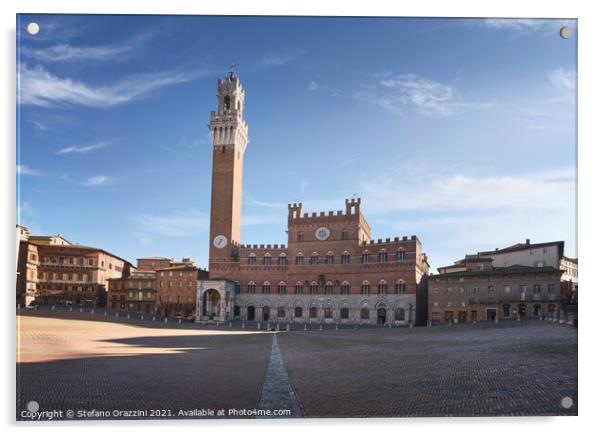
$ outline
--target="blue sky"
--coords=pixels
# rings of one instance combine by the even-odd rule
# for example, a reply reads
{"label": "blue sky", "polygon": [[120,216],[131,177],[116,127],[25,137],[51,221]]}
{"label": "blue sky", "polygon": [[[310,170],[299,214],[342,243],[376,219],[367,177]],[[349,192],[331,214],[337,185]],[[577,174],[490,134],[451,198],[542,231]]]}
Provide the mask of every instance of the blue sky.
{"label": "blue sky", "polygon": [[[479,250],[505,246],[529,238],[533,241],[566,240],[566,255],[576,256],[575,212],[576,152],[576,21],[542,20],[144,16],[24,15],[17,16],[18,97],[17,220],[36,234],[61,234],[71,241],[104,248],[132,261],[141,256],[194,257],[202,267],[207,265],[211,154],[207,125],[210,111],[216,107],[216,81],[235,63],[246,91],[245,115],[251,139],[245,155],[242,243],[286,243],[287,202],[302,201],[307,212],[344,209],[344,198],[361,195],[363,211],[372,227],[373,239],[417,234],[433,268]],[[24,31],[30,20],[40,23],[40,32],[32,37]],[[573,28],[573,38],[561,39],[558,32],[562,24]]]}

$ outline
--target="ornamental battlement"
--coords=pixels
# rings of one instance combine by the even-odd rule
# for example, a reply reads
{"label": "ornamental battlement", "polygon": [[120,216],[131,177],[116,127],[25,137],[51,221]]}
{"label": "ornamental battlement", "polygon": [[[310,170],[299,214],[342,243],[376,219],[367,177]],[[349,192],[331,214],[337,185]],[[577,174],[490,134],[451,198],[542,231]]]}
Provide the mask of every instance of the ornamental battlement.
{"label": "ornamental battlement", "polygon": [[382,239],[371,240],[362,242],[362,246],[374,245],[378,245],[397,244],[400,242],[417,241],[415,242],[421,243],[415,234],[411,236],[406,236],[390,238]]}
{"label": "ornamental battlement", "polygon": [[345,199],[345,203],[346,207],[345,211],[341,210],[333,211],[326,211],[307,213],[308,212],[303,213],[303,203],[292,203],[288,204],[289,215],[288,216],[289,221],[293,221],[296,223],[311,223],[317,220],[323,221],[326,220],[341,220],[341,217],[360,216],[360,210],[361,198],[355,199]]}

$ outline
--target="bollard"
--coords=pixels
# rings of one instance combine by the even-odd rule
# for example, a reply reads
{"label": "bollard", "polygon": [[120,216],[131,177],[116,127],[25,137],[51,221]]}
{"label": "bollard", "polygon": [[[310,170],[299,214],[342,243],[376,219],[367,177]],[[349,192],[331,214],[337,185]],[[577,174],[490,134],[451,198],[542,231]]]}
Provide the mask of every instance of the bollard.
{"label": "bollard", "polygon": [[260,322],[257,322],[257,329],[260,330],[261,329],[261,325]]}
{"label": "bollard", "polygon": [[106,317],[108,314],[106,310],[105,309],[104,316]]}
{"label": "bollard", "polygon": [[242,329],[245,329],[245,323],[243,320],[242,325]]}
{"label": "bollard", "polygon": [[307,331],[307,324],[304,324],[304,331]]}
{"label": "bollard", "polygon": [[286,330],[289,331],[290,331],[290,325],[291,324],[287,323]]}
{"label": "bollard", "polygon": [[203,319],[202,326],[205,327],[205,322]]}
{"label": "bollard", "polygon": [[218,322],[220,321],[216,322],[216,327],[219,327],[220,323]]}
{"label": "bollard", "polygon": [[69,308],[70,313],[71,312],[73,311],[73,307],[71,305]]}
{"label": "bollard", "polygon": [[168,323],[168,319],[169,318],[165,317],[164,322],[166,325]]}
{"label": "bollard", "polygon": [[231,328],[232,326],[232,322],[230,321],[228,326]]}
{"label": "bollard", "polygon": [[127,313],[127,314],[126,318],[129,319],[130,319],[130,313]]}
{"label": "bollard", "polygon": [[52,305],[51,310],[55,310],[55,305]]}
{"label": "bollard", "polygon": [[335,331],[338,331],[338,324],[335,324]]}
{"label": "bollard", "polygon": [[320,324],[319,329],[321,332],[323,329],[322,324]]}
{"label": "bollard", "polygon": [[140,320],[144,320],[144,316],[142,314],[140,317]]}
{"label": "bollard", "polygon": [[154,315],[152,318],[152,321],[156,321],[156,317]]}
{"label": "bollard", "polygon": [[276,328],[277,332],[278,331],[280,330],[279,323],[277,323]]}
{"label": "bollard", "polygon": [[119,313],[117,313],[119,312],[115,313],[115,317],[118,318],[119,317]]}
{"label": "bollard", "polygon": [[429,329],[432,325],[432,321],[430,320],[428,320],[427,325],[428,328],[429,326]]}
{"label": "bollard", "polygon": [[451,327],[452,326],[452,322],[450,319],[448,322],[448,326]]}
{"label": "bollard", "polygon": [[80,313],[83,313],[83,308],[80,308]]}
{"label": "bollard", "polygon": [[414,327],[413,322],[409,322],[410,328],[413,328]]}
{"label": "bollard", "polygon": [[93,308],[90,313],[91,315],[95,314],[95,310]]}
{"label": "bollard", "polygon": [[498,320],[497,315],[494,320],[494,324],[497,324],[498,322]]}

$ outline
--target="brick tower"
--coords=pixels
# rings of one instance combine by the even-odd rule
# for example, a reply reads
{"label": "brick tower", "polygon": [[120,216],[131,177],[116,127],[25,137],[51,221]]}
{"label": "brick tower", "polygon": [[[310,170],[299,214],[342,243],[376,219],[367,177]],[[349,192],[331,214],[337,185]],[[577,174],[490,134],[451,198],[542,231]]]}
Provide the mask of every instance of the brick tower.
{"label": "brick tower", "polygon": [[211,111],[209,127],[212,136],[213,152],[210,231],[209,272],[214,276],[220,274],[219,270],[238,256],[240,237],[241,203],[244,153],[248,142],[248,129],[243,117],[244,100],[245,94],[240,81],[234,72],[230,72],[227,77],[218,80],[217,84],[218,94],[218,111]]}

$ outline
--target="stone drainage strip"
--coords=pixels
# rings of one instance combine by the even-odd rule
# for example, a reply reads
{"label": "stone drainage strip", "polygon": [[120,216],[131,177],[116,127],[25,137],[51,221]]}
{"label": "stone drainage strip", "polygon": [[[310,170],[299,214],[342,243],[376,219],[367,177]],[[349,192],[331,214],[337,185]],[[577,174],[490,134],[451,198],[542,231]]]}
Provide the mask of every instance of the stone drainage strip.
{"label": "stone drainage strip", "polygon": [[297,418],[304,417],[292,387],[289,382],[287,373],[283,363],[282,356],[278,345],[277,334],[273,334],[272,346],[271,353],[265,377],[263,382],[261,394],[257,407],[258,410],[289,410],[291,414],[285,415],[272,415],[260,416],[263,418]]}

